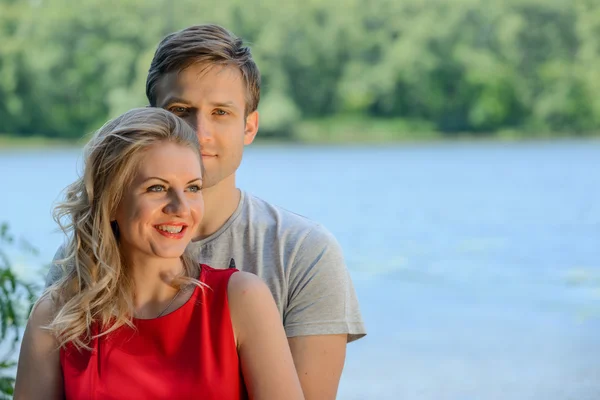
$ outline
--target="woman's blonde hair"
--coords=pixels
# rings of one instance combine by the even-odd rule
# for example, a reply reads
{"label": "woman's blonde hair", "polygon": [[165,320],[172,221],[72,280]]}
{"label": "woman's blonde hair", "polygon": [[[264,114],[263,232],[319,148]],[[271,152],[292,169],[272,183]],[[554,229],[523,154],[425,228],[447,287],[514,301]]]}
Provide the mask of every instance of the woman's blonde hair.
{"label": "woman's blonde hair", "polygon": [[[90,340],[113,331],[124,325],[132,326],[133,306],[133,284],[119,249],[118,227],[112,219],[121,200],[124,189],[132,182],[140,156],[152,145],[165,142],[175,143],[189,148],[196,152],[201,163],[200,147],[195,131],[180,118],[162,109],[149,107],[131,110],[108,122],[93,135],[84,150],[84,170],[81,177],[65,189],[65,200],[57,205],[54,211],[54,218],[68,237],[68,242],[64,248],[64,258],[57,261],[64,271],[63,277],[47,289],[44,296],[50,296],[56,309],[53,319],[47,327],[56,336],[61,347],[70,342],[78,348],[87,348]],[[195,278],[199,266],[187,249],[182,256],[185,274],[177,279],[180,285],[185,282],[200,284]],[[99,328],[94,334],[91,327],[95,325]]]}

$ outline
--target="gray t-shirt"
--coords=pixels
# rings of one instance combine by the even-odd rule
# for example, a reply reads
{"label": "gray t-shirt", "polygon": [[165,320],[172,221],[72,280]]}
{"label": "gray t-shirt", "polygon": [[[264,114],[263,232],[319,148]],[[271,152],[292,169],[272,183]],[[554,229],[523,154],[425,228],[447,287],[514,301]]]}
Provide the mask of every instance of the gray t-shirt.
{"label": "gray t-shirt", "polygon": [[[215,268],[229,268],[232,259],[238,269],[256,274],[268,285],[277,304],[288,337],[329,334],[348,334],[348,342],[364,337],[366,332],[360,311],[356,293],[344,261],[340,246],[331,233],[319,224],[242,191],[240,203],[231,217],[217,232],[206,238],[190,244],[199,262]],[[55,281],[61,272],[54,265],[48,275],[47,284]],[[57,253],[55,259],[62,255],[62,247]]]}

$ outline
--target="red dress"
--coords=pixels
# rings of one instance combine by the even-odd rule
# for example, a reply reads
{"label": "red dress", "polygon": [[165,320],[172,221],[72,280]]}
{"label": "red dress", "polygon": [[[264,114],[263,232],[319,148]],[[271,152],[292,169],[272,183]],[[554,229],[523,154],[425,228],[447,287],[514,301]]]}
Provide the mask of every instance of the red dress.
{"label": "red dress", "polygon": [[72,400],[86,399],[211,399],[230,400],[247,399],[231,322],[227,294],[228,282],[235,269],[217,270],[202,264],[200,280],[211,287],[202,289],[197,287],[188,301],[178,309],[159,318],[147,320],[133,319],[138,331],[125,326],[106,336],[90,342],[91,352],[84,349],[80,352],[71,346],[61,349],[60,357],[63,373],[66,399]]}

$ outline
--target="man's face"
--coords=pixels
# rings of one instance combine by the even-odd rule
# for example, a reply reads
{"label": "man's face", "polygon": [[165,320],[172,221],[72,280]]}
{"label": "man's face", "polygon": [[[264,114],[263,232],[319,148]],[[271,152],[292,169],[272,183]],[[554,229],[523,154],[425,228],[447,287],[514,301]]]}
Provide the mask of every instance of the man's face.
{"label": "man's face", "polygon": [[246,91],[243,77],[238,68],[230,66],[207,66],[200,64],[194,64],[182,72],[168,74],[160,80],[157,86],[157,106],[166,109],[185,120],[196,129],[200,144],[205,171],[204,180],[204,187],[209,188],[227,179],[235,179],[235,173],[241,162],[244,145],[252,144],[258,128],[258,113],[254,112],[245,117]]}

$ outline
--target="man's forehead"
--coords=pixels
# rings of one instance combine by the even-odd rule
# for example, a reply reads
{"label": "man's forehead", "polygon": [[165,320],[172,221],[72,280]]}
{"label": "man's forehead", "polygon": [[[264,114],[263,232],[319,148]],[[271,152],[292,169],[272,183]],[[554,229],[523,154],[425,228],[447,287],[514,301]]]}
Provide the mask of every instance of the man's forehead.
{"label": "man's forehead", "polygon": [[162,106],[164,102],[167,98],[177,94],[181,92],[178,81],[176,72],[171,72],[160,77],[156,83],[156,89],[155,89],[157,106]]}
{"label": "man's forehead", "polygon": [[178,72],[171,72],[166,74],[159,78],[157,82],[156,89],[156,98],[159,105],[163,101],[168,97],[175,95],[181,95],[183,90],[178,76]]}
{"label": "man's forehead", "polygon": [[157,83],[157,99],[162,99],[173,96],[180,98],[193,97],[198,94],[199,89],[203,91],[203,95],[222,95],[227,94],[234,101],[237,94],[244,98],[245,92],[244,81],[241,72],[236,67],[225,65],[210,65],[208,66],[195,64],[181,71],[173,71],[162,76]]}

